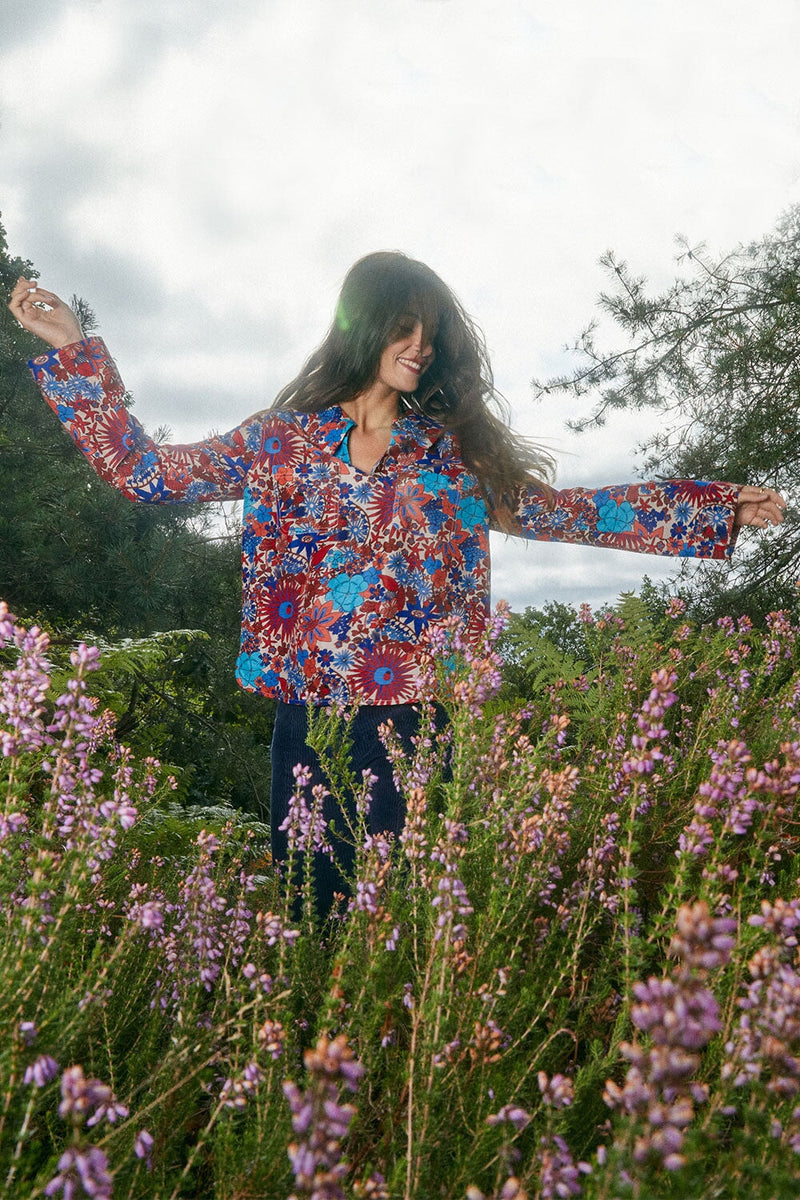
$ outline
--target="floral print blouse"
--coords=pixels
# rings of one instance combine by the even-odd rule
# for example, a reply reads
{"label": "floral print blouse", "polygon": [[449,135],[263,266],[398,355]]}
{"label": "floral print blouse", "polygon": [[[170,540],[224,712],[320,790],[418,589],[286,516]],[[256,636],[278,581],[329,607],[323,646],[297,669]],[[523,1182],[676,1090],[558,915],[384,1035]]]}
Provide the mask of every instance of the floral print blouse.
{"label": "floral print blouse", "polygon": [[[353,423],[338,406],[315,414],[269,410],[250,418],[230,432],[189,445],[156,445],[123,404],[124,386],[102,340],[90,338],[33,359],[30,368],[45,397],[97,473],[132,500],[155,503],[233,499],[243,500],[242,559],[243,583],[242,637],[236,675],[243,688],[292,703],[352,702],[379,705],[419,700],[428,630],[451,615],[477,640],[488,615],[490,573],[488,512],[477,479],[463,466],[456,437],[433,421],[411,412],[396,420],[387,452],[370,474],[350,465],[344,444]],[[674,481],[555,491],[553,504],[534,486],[520,490],[515,516],[522,537],[585,543],[667,555],[721,559],[731,553],[738,486],[721,483]]]}

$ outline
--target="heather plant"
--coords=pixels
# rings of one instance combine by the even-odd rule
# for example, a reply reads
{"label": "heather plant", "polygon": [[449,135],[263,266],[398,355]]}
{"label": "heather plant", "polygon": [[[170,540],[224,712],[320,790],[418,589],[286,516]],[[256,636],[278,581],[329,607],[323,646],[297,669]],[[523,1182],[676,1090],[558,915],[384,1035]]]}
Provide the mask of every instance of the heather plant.
{"label": "heather plant", "polygon": [[[182,809],[165,768],[120,746],[96,680],[97,651],[76,646],[68,675],[52,673],[46,637],[0,611],[2,787],[2,991],[6,1038],[0,1051],[0,1195],[17,1196],[409,1198],[646,1197],[701,1195],[793,1196],[800,1167],[800,904],[795,857],[800,755],[799,625],[791,613],[773,613],[762,631],[743,618],[695,628],[676,599],[660,619],[646,619],[630,597],[619,611],[580,613],[581,634],[559,656],[516,643],[516,686],[501,690],[500,611],[479,649],[453,623],[432,647],[430,688],[449,714],[427,705],[413,752],[406,754],[388,723],[384,737],[408,813],[399,837],[368,834],[371,776],[352,779],[347,756],[348,712],[322,711],[311,721],[309,738],[323,761],[342,814],[332,839],[320,818],[323,795],[299,762],[286,825],[290,860],[279,872],[270,861],[262,825],[225,807]],[[314,859],[349,844],[347,884],[327,914],[316,900]]]}

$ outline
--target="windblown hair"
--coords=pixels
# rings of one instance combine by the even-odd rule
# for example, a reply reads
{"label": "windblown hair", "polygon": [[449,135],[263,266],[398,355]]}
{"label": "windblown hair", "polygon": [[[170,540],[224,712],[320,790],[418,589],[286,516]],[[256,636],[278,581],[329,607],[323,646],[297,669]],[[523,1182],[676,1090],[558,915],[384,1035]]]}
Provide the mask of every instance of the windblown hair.
{"label": "windblown hair", "polygon": [[357,261],[344,280],[333,323],[322,345],[310,356],[298,376],[281,391],[271,407],[284,410],[317,411],[351,400],[375,382],[383,349],[394,340],[410,315],[419,318],[436,354],[413,393],[402,394],[401,401],[407,410],[422,412],[456,434],[465,466],[476,476],[500,525],[511,529],[510,510],[515,507],[513,497],[521,485],[536,484],[550,497],[547,479],[553,472],[553,458],[530,441],[514,434],[509,427],[507,405],[495,389],[484,337],[451,291],[429,267],[398,252],[376,252]]}

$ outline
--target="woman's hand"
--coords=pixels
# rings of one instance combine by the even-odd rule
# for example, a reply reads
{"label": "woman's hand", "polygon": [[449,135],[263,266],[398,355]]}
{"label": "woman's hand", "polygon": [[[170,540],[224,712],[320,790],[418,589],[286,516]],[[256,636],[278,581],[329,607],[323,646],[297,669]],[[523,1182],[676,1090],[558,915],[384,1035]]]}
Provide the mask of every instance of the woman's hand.
{"label": "woman's hand", "polygon": [[748,486],[741,487],[734,518],[734,529],[746,525],[764,528],[783,522],[786,503],[781,494],[771,489]]}
{"label": "woman's hand", "polygon": [[9,309],[22,327],[41,338],[56,349],[83,339],[84,335],[77,318],[72,309],[55,294],[37,286],[34,281],[20,277],[11,294]]}

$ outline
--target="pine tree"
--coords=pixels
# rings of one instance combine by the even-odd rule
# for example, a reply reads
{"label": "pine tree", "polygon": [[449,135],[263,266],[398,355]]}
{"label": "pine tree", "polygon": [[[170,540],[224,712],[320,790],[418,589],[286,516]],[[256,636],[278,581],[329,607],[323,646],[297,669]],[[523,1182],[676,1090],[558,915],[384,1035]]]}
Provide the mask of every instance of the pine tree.
{"label": "pine tree", "polygon": [[[222,613],[227,631],[236,630],[238,602],[237,550],[231,539],[211,540],[207,537],[208,509],[195,505],[134,505],[96,477],[43,401],[27,369],[28,360],[46,348],[39,340],[20,328],[4,304],[0,311],[0,594],[16,612],[30,617],[42,613],[53,623],[80,624],[84,630],[105,633],[141,634],[161,629],[218,626]],[[9,256],[4,229],[0,225],[0,287],[7,296],[20,275],[38,277],[32,263]],[[86,327],[96,324],[89,306],[74,297]]]}
{"label": "pine tree", "polygon": [[[178,770],[182,798],[192,803],[225,801],[263,813],[269,786],[269,744],[275,705],[239,690],[234,679],[241,602],[238,539],[207,536],[208,506],[134,504],[97,477],[40,396],[26,363],[47,347],[18,326],[4,303],[0,308],[0,596],[20,619],[37,621],[54,631],[54,653],[78,639],[106,638],[116,644],[104,654],[105,668],[93,682],[103,704],[110,704],[117,713],[119,735],[141,755],[154,754]],[[19,276],[39,277],[32,263],[9,255],[4,229],[0,226],[0,289],[6,297]],[[72,297],[87,332],[96,323],[89,305]],[[155,631],[204,630],[186,637],[156,638]]]}

